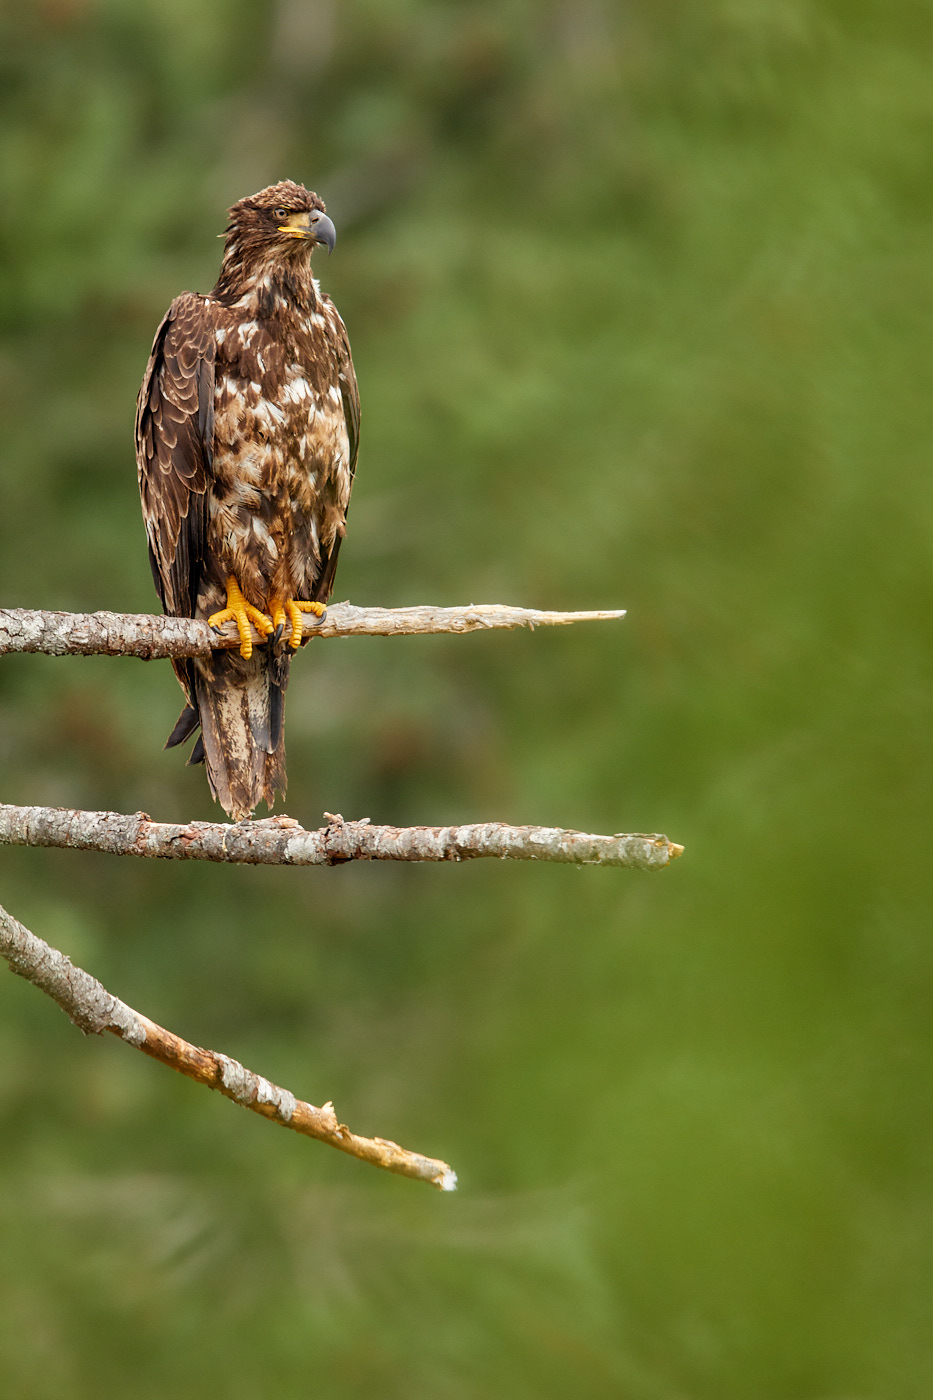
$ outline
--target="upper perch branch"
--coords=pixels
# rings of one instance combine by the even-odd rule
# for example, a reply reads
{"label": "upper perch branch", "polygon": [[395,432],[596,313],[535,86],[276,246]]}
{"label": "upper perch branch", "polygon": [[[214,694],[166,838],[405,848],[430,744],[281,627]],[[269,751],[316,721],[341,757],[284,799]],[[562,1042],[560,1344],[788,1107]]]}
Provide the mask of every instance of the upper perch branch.
{"label": "upper perch branch", "polygon": [[[208,656],[214,648],[232,649],[239,645],[239,635],[233,622],[214,632],[204,621],[168,617],[102,612],[87,614],[21,609],[0,609],[0,655],[9,652],[38,652],[54,655],[129,655],[144,659]],[[476,630],[528,628],[544,625],[564,625],[580,621],[619,619],[625,615],[624,610],[569,612],[541,611],[494,604],[451,607],[422,606],[396,609],[358,607],[345,602],[329,605],[326,616],[320,622],[306,615],[303,626],[303,637],[386,636],[468,632]],[[255,646],[264,640],[254,631]]]}

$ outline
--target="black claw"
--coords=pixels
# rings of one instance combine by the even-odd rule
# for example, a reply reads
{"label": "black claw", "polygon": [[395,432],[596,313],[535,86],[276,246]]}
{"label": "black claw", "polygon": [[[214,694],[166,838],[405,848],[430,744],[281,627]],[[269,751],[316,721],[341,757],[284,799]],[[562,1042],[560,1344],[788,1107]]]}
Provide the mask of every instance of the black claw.
{"label": "black claw", "polygon": [[273,635],[273,645],[277,645],[280,641],[285,631],[285,622],[280,622],[277,626]]}

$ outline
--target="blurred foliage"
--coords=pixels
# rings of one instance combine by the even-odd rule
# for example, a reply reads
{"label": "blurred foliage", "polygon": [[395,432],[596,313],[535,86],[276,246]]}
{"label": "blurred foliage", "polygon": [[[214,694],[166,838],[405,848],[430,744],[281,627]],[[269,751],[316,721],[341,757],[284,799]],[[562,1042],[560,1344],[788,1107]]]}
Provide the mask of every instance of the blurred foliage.
{"label": "blurred foliage", "polygon": [[[130,1383],[138,1396],[543,1397],[839,1400],[928,1396],[933,1388],[933,1217],[931,861],[931,417],[933,11],[913,0],[709,0],[460,0],[151,0],[41,0],[0,10],[2,488],[0,598],[6,606],[154,609],[132,461],[133,402],[155,326],[172,295],[213,284],[226,206],[283,175],[323,193],[340,238],[321,275],[349,324],[364,404],[362,459],[336,596],[374,603],[487,601],[631,609],[623,625],[549,634],[322,644],[296,666],[288,707],[290,814],[316,825],[323,809],[397,822],[492,818],[668,832],[688,853],[664,874],[497,866],[304,871],[144,865],[64,852],[3,851],[0,900],[144,1012],[319,1101],[332,1096],[347,1122],[452,1160],[463,1186],[453,1199],[375,1173],[241,1114],[112,1043],[83,1042],[53,1007],[15,978],[0,979],[0,1366],[6,1395],[81,1399]],[[181,699],[167,665],[11,656],[0,667],[3,800],[211,818],[204,774],[159,751]]]}

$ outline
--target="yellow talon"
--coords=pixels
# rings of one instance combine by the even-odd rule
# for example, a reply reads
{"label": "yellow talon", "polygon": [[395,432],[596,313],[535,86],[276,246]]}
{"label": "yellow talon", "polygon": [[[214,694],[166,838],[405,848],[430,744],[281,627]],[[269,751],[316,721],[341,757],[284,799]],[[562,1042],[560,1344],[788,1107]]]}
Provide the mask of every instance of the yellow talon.
{"label": "yellow talon", "polygon": [[280,637],[286,626],[287,620],[285,608],[285,604],[279,598],[273,598],[270,602],[269,607],[270,615],[276,640]]}
{"label": "yellow talon", "polygon": [[291,625],[289,645],[296,650],[300,647],[302,639],[302,613],[310,612],[320,619],[326,614],[326,608],[322,603],[301,601],[287,598],[283,600],[273,599],[270,609],[275,630],[286,627],[286,616]]}
{"label": "yellow talon", "polygon": [[297,650],[302,640],[302,613],[311,613],[320,620],[326,615],[326,606],[319,602],[310,602],[295,600],[286,600],[285,606],[292,621],[292,630],[289,643],[292,648]]}
{"label": "yellow talon", "polygon": [[249,659],[252,654],[253,645],[250,627],[251,622],[261,637],[265,638],[273,632],[274,624],[268,616],[246,601],[234,576],[230,575],[226,581],[227,596],[226,607],[213,614],[206,620],[211,628],[219,628],[228,621],[235,620],[240,638],[240,654],[243,659]]}

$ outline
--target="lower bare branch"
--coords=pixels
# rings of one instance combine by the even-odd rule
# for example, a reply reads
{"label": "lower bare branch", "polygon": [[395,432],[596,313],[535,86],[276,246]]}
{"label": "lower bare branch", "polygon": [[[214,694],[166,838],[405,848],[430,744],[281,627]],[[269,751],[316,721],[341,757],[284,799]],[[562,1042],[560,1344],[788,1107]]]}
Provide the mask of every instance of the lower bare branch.
{"label": "lower bare branch", "polygon": [[367,819],[352,822],[327,813],[328,826],[310,832],[287,816],[231,824],[192,822],[184,825],[153,822],[145,813],[123,814],[0,804],[0,844],[73,848],[144,857],[274,865],[335,865],[354,860],[457,861],[485,857],[657,869],[679,856],[684,849],[663,835],[629,834],[601,835],[541,826],[510,826],[496,822],[450,827],[396,827],[372,825]]}
{"label": "lower bare branch", "polygon": [[445,1162],[408,1151],[392,1141],[360,1137],[338,1121],[332,1102],[319,1108],[301,1100],[223,1054],[195,1046],[143,1016],[112,995],[91,975],[72,964],[69,958],[31,933],[0,906],[0,952],[14,973],[21,975],[50,996],[84,1033],[112,1033],[149,1056],[263,1116],[389,1172],[429,1182],[444,1191],[456,1189],[456,1174]]}
{"label": "lower bare branch", "polygon": [[[54,655],[129,655],[144,659],[208,656],[213,649],[238,647],[241,641],[233,622],[214,632],[206,622],[151,615],[131,615],[106,612],[87,614],[0,608],[0,655],[9,652],[38,652]],[[303,622],[303,638],[366,635],[386,636],[449,633],[569,624],[581,621],[620,619],[625,610],[562,612],[518,608],[504,605],[469,605],[457,607],[422,606],[396,609],[358,607],[345,602],[329,605],[325,618],[320,621],[307,614]],[[264,639],[253,630],[254,645],[261,645]]]}

